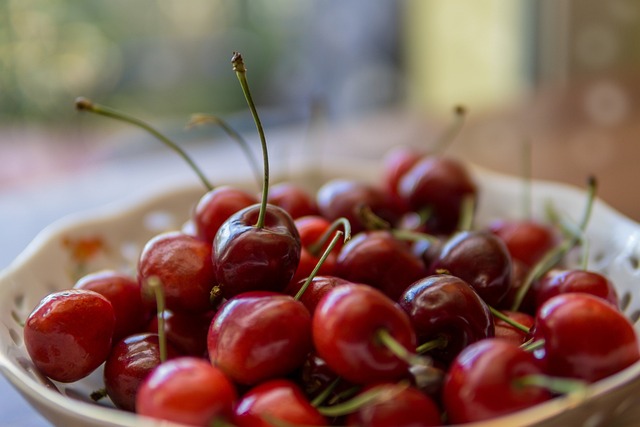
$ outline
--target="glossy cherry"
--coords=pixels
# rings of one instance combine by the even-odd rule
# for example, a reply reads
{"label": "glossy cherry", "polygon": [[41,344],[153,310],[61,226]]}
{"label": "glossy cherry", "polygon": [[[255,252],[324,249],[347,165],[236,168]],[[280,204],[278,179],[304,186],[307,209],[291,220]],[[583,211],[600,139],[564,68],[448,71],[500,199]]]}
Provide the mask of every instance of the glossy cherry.
{"label": "glossy cherry", "polygon": [[578,269],[552,269],[543,275],[536,284],[534,290],[536,303],[538,307],[554,296],[564,293],[573,292],[578,292],[587,293],[601,298],[607,301],[615,307],[618,308],[618,298],[617,293],[613,284],[608,278],[598,272]]}
{"label": "glossy cherry", "polygon": [[472,344],[463,350],[453,362],[448,372],[443,391],[443,400],[449,421],[454,424],[486,420],[527,408],[552,398],[550,393],[546,388],[518,383],[526,376],[543,374],[532,354],[525,351],[517,345],[507,341],[498,339],[485,339]]}
{"label": "glossy cherry", "polygon": [[31,359],[40,372],[53,380],[67,383],[76,381],[87,376],[105,361],[111,348],[116,319],[112,305],[105,297],[93,291],[81,289],[74,289],[51,293],[45,297],[31,313],[26,320],[23,333],[26,349]]}
{"label": "glossy cherry", "polygon": [[419,280],[406,289],[399,300],[399,304],[409,316],[418,338],[418,345],[429,341],[442,340],[444,344],[432,350],[428,353],[442,362],[449,363],[464,348],[472,343],[494,335],[494,325],[492,316],[488,307],[468,283],[457,277],[446,275],[434,275]]}
{"label": "glossy cherry", "polygon": [[415,351],[416,339],[409,317],[399,306],[380,291],[367,285],[359,284],[348,284],[336,287],[327,293],[318,304],[312,320],[313,343],[318,354],[332,370],[349,381],[358,384],[368,384],[381,381],[394,381],[406,375],[409,366],[380,343],[379,336],[380,330],[385,330],[402,346],[409,351]]}
{"label": "glossy cherry", "polygon": [[[530,338],[530,333],[516,327],[502,319],[494,318],[495,337],[498,338],[507,340],[519,345],[523,344]],[[534,317],[526,313],[515,311],[503,310],[501,313],[518,324],[530,330],[533,326],[535,322]]]}
{"label": "glossy cherry", "polygon": [[246,385],[253,385],[262,381],[287,374],[301,366],[311,348],[311,315],[302,303],[286,295],[263,291],[243,293],[225,302],[215,315],[211,323],[207,340],[209,357],[213,365],[218,367],[235,382]]}
{"label": "glossy cherry", "polygon": [[220,370],[212,366],[204,359],[188,357],[181,357],[166,362],[157,367],[145,380],[140,387],[136,401],[137,414],[192,426],[206,427],[211,426],[217,420],[225,421],[231,419],[233,412],[233,406],[237,399],[237,395],[234,385]]}
{"label": "glossy cherry", "polygon": [[513,258],[522,262],[527,266],[531,267],[541,260],[544,255],[556,245],[558,239],[554,230],[551,226],[532,220],[513,220],[502,219],[491,222],[488,229],[503,240],[509,252]]}
{"label": "glossy cherry", "polygon": [[198,202],[195,208],[192,216],[196,231],[197,236],[210,243],[212,243],[218,230],[224,221],[233,214],[240,210],[257,203],[257,198],[252,194],[242,189],[229,186],[220,186],[209,191],[202,196]]}
{"label": "glossy cherry", "polygon": [[[309,310],[309,312],[313,315],[317,305],[324,295],[337,286],[354,283],[336,276],[315,276],[298,300]],[[285,294],[292,296],[296,296],[304,284],[307,279],[302,279],[295,283],[291,282],[284,291]]]}
{"label": "glossy cherry", "polygon": [[292,182],[281,182],[271,186],[269,190],[268,202],[282,208],[290,214],[292,218],[296,219],[305,216],[314,215],[318,215],[318,211],[315,200],[311,194],[304,188]]}
{"label": "glossy cherry", "polygon": [[[171,344],[184,355],[199,357],[205,357],[207,349],[206,341],[209,328],[214,312],[194,313],[179,311],[164,310],[162,314],[164,321],[164,328],[167,341]],[[158,333],[158,317],[154,316],[147,325],[147,332]]]}
{"label": "glossy cherry", "polygon": [[398,204],[400,211],[406,211],[410,208],[403,199],[398,195],[398,184],[402,177],[412,167],[423,157],[423,153],[415,148],[407,146],[398,146],[391,149],[383,156],[382,163],[382,187],[389,195],[393,203]]}
{"label": "glossy cherry", "polygon": [[609,303],[598,297],[583,293],[565,293],[549,299],[539,308],[536,318],[535,328],[538,335],[545,340],[544,348],[546,368],[549,374],[555,376],[567,376],[593,382],[620,371],[640,359],[640,352],[637,338],[633,326],[627,318]]}

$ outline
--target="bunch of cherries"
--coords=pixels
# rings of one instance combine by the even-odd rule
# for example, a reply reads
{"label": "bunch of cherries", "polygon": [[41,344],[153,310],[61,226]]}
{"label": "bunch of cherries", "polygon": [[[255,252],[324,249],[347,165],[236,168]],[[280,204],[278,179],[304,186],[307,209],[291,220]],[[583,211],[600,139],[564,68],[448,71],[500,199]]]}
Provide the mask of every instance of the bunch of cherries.
{"label": "bunch of cherries", "polygon": [[[94,400],[107,396],[117,408],[188,425],[281,426],[305,425],[432,426],[485,420],[524,409],[566,393],[583,390],[586,385],[620,371],[640,359],[639,345],[632,325],[619,310],[615,289],[607,277],[583,267],[573,269],[562,264],[568,251],[579,248],[588,217],[574,227],[523,219],[495,221],[485,228],[472,227],[478,189],[465,165],[450,157],[403,148],[393,150],[383,159],[381,183],[371,184],[341,178],[324,183],[314,196],[292,182],[269,186],[266,142],[247,84],[242,56],[235,53],[232,62],[257,126],[263,148],[265,170],[262,197],[233,186],[211,187],[196,205],[188,228],[159,234],[148,241],[139,257],[136,277],[114,271],[95,272],[80,279],[72,289],[50,294],[35,308],[24,325],[25,345],[36,367],[53,381],[76,382],[103,365],[104,389],[95,391]],[[123,119],[117,112],[81,99],[76,102],[79,109]],[[144,123],[125,117],[129,121],[147,128]]]}

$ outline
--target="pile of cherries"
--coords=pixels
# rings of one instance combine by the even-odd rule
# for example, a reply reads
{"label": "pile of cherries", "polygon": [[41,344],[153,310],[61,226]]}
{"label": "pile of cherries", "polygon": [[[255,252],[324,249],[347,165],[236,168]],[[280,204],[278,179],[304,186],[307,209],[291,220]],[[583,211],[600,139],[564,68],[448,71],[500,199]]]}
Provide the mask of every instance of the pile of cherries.
{"label": "pile of cherries", "polygon": [[[25,344],[35,366],[53,381],[76,382],[103,365],[105,390],[96,390],[95,400],[107,395],[117,408],[188,425],[283,426],[301,425],[434,426],[485,420],[527,408],[614,374],[640,359],[639,345],[632,325],[619,310],[615,288],[605,276],[585,268],[569,268],[562,263],[567,251],[580,246],[580,237],[565,228],[528,219],[500,219],[483,228],[473,227],[474,202],[479,191],[464,163],[444,155],[420,153],[411,149],[394,149],[384,158],[378,183],[333,179],[311,194],[294,183],[265,184],[261,197],[231,185],[212,188],[199,200],[185,229],[162,233],[148,241],[139,257],[136,277],[112,270],[92,273],[79,280],[72,289],[50,294],[36,307],[24,325]],[[243,64],[235,58],[236,72],[243,73]],[[84,110],[95,107],[84,100]]]}

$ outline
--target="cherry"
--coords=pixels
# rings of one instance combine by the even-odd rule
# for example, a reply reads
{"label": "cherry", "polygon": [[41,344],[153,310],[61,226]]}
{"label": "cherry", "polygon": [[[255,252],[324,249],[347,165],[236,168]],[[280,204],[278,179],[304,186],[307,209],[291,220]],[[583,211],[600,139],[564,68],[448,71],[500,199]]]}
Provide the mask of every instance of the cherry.
{"label": "cherry", "polygon": [[231,382],[219,369],[210,365],[206,360],[190,357],[180,357],[166,362],[158,366],[145,380],[141,385],[136,400],[136,409],[138,414],[164,420],[195,426],[209,427],[217,420],[229,420],[233,413],[233,406],[237,398],[236,390]]}
{"label": "cherry", "polygon": [[489,230],[503,240],[512,258],[523,262],[526,266],[531,267],[541,260],[544,255],[556,245],[557,239],[553,229],[549,226],[533,220],[514,220],[500,219],[492,222],[489,226]]}
{"label": "cherry", "polygon": [[494,324],[489,308],[473,289],[470,285],[461,279],[450,275],[434,275],[422,279],[411,285],[402,295],[399,300],[399,304],[409,316],[418,338],[418,344],[429,342],[442,341],[428,354],[448,364],[464,348],[472,343],[494,335]]}
{"label": "cherry", "polygon": [[[347,417],[347,425],[351,426],[372,427],[383,427],[438,426],[442,425],[439,408],[432,399],[413,387],[395,383],[384,383],[373,386],[380,391],[377,397],[361,406]],[[372,387],[367,387],[359,394],[362,395],[373,388]]]}
{"label": "cherry", "polygon": [[[103,375],[106,393],[118,408],[129,411],[135,411],[136,396],[141,383],[161,362],[158,334],[146,333],[139,333],[124,338],[115,344],[105,363]],[[169,359],[182,355],[169,344],[167,348],[167,355]]]}
{"label": "cherry", "polygon": [[527,408],[550,399],[552,394],[546,389],[538,386],[524,385],[520,380],[527,376],[543,374],[532,354],[525,351],[517,345],[505,340],[488,338],[472,344],[465,348],[452,363],[445,381],[443,393],[443,400],[449,421],[454,424],[486,420]]}
{"label": "cherry", "polygon": [[290,214],[292,218],[296,219],[305,216],[318,215],[318,211],[315,200],[307,191],[297,184],[290,182],[281,182],[272,186],[269,191],[268,202],[282,208]]}
{"label": "cherry", "polygon": [[395,238],[390,231],[379,230],[359,233],[344,245],[338,256],[335,275],[355,283],[364,283],[372,286],[380,290],[393,300],[397,300],[405,289],[413,282],[427,275],[427,270],[422,261],[413,254],[408,244]]}
{"label": "cherry", "polygon": [[251,385],[289,373],[301,366],[311,348],[311,316],[303,304],[289,296],[271,292],[257,291],[240,294],[226,301],[215,314],[209,329],[207,343],[211,363],[219,368],[236,383],[247,385]]}
{"label": "cherry", "polygon": [[583,293],[564,293],[547,300],[539,309],[536,318],[535,331],[544,340],[545,360],[548,373],[554,376],[566,376],[593,382],[620,371],[640,359],[640,352],[636,335],[633,326],[626,317],[609,303],[598,297]]}
{"label": "cherry", "polygon": [[[312,315],[315,311],[317,305],[324,295],[334,288],[334,287],[352,283],[352,282],[336,276],[315,276],[311,281],[299,299],[302,304],[307,308]],[[291,282],[284,291],[285,294],[292,296],[296,296],[299,292],[305,283],[306,279],[302,279],[297,282]]]}
{"label": "cherry", "polygon": [[[206,342],[209,328],[214,311],[193,313],[189,312],[165,310],[161,313],[164,320],[164,328],[167,341],[170,343],[184,355],[199,357],[206,356],[207,347]],[[156,316],[151,319],[147,326],[147,332],[158,333],[158,317]]]}
{"label": "cherry", "polygon": [[498,338],[507,340],[519,345],[524,344],[529,338],[530,329],[532,328],[535,322],[534,317],[526,313],[506,310],[500,312],[509,319],[525,328],[520,328],[515,326],[511,323],[499,318],[495,318],[494,321],[495,337]]}
{"label": "cherry", "polygon": [[86,377],[105,361],[111,348],[116,319],[112,305],[105,297],[93,291],[81,289],[53,292],[41,300],[28,317],[24,326],[24,339],[27,352],[38,370],[53,380],[66,383],[73,382]]}
{"label": "cherry", "polygon": [[445,242],[439,255],[430,267],[432,272],[444,271],[451,275],[459,277],[471,285],[487,304],[496,307],[507,294],[511,285],[511,258],[503,242],[497,236],[485,231],[462,231],[456,233]]}
{"label": "cherry", "polygon": [[[332,232],[332,223],[323,217],[316,215],[301,216],[293,221],[300,235],[301,247],[300,261],[293,277],[290,283],[296,283],[308,277],[314,269],[327,245],[329,239],[325,239],[327,233]],[[337,253],[343,244],[338,243],[335,250],[330,253],[322,264],[318,273],[320,275],[333,275],[335,268]],[[322,240],[327,240],[327,244],[321,246]]]}
{"label": "cherry", "polygon": [[404,146],[397,146],[388,151],[383,157],[382,162],[382,184],[383,188],[390,196],[393,203],[398,204],[400,211],[408,211],[409,209],[404,200],[398,195],[398,184],[403,175],[422,158],[423,153],[412,147]]}
{"label": "cherry", "polygon": [[208,191],[205,195],[201,197],[196,206],[193,213],[193,219],[197,236],[210,243],[214,240],[216,234],[223,222],[233,214],[242,209],[255,204],[257,200],[255,196],[241,189],[229,186],[219,186],[212,190]]}
{"label": "cherry", "polygon": [[84,289],[94,291],[104,296],[112,305],[116,319],[115,329],[113,335],[113,342],[117,342],[122,338],[131,334],[142,331],[145,325],[148,321],[151,315],[142,299],[140,286],[137,280],[129,275],[111,270],[105,270],[86,275],[78,280],[74,286],[75,289]]}
{"label": "cherry", "polygon": [[577,269],[568,270],[560,269],[552,269],[543,275],[538,282],[534,285],[534,289],[536,301],[538,307],[552,297],[562,293],[573,292],[580,292],[587,293],[602,298],[618,308],[618,297],[614,286],[608,278],[597,272]]}
{"label": "cherry", "polygon": [[202,240],[181,232],[174,231],[162,233],[149,240],[143,249],[138,262],[138,279],[143,289],[150,278],[157,278],[162,285],[167,307],[172,310],[183,311],[205,312],[212,308],[210,301],[210,292],[215,283],[215,277],[211,260],[212,254],[211,245]]}
{"label": "cherry", "polygon": [[367,285],[359,284],[346,284],[330,290],[318,303],[312,321],[312,333],[314,346],[318,354],[332,370],[349,381],[358,384],[368,384],[381,381],[393,381],[407,375],[408,365],[385,346],[381,345],[380,334],[383,330],[408,351],[414,351],[416,344],[416,338],[408,316],[399,306],[380,291]]}
{"label": "cherry", "polygon": [[281,424],[307,426],[324,426],[328,425],[327,419],[311,405],[298,386],[289,380],[281,379],[274,379],[260,384],[245,393],[235,407],[233,420],[233,424],[238,427],[268,427]]}

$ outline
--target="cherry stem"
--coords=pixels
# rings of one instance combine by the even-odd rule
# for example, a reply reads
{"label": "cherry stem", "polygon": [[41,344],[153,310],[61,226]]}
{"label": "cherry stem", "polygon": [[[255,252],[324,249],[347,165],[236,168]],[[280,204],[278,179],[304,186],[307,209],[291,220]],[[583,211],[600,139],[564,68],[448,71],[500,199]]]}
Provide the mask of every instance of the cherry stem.
{"label": "cherry stem", "polygon": [[[371,230],[388,230],[396,238],[400,240],[413,242],[426,241],[434,243],[438,241],[437,237],[428,234],[410,230],[392,228],[390,224],[382,218],[377,215],[371,210],[369,206],[363,205],[358,210],[358,215],[364,224],[366,229]],[[426,210],[422,212],[430,212]]]}
{"label": "cherry stem", "polygon": [[[310,274],[306,279],[304,283],[294,297],[294,300],[299,300],[307,289],[311,283],[313,279],[317,274],[319,270],[324,263],[328,256],[335,247],[344,234],[341,230],[337,230],[335,235],[331,241],[321,257],[316,264],[314,268]],[[345,241],[347,240],[345,237]]]}
{"label": "cherry stem", "polygon": [[95,402],[97,402],[104,398],[106,398],[108,395],[106,388],[100,388],[100,389],[93,391],[90,395],[91,400]]}
{"label": "cherry stem", "polygon": [[448,344],[448,339],[444,335],[440,335],[436,338],[425,342],[419,345],[416,349],[416,354],[423,354],[436,349],[441,349],[445,348]]}
{"label": "cherry stem", "polygon": [[489,305],[489,309],[493,316],[501,320],[519,330],[523,332],[528,334],[530,332],[530,328],[529,328],[506,315],[500,311],[490,306]]}
{"label": "cherry stem", "polygon": [[338,228],[338,227],[342,226],[344,230],[344,243],[351,239],[351,227],[350,223],[348,219],[344,217],[340,217],[331,223],[331,224],[328,228],[318,240],[307,248],[310,253],[314,256],[319,256],[323,246],[324,246],[332,235]]}
{"label": "cherry stem", "polygon": [[258,219],[256,225],[257,228],[264,228],[269,187],[269,168],[268,151],[265,134],[251,94],[246,76],[246,68],[242,56],[239,52],[234,52],[232,58],[232,65],[241,86],[244,95],[252,115],[259,135],[262,148],[263,160],[263,182],[262,197]]}
{"label": "cherry stem", "polygon": [[427,357],[419,355],[408,350],[393,337],[387,329],[381,328],[376,331],[376,339],[397,357],[405,362],[409,365],[416,365],[431,366],[431,360]]}
{"label": "cherry stem", "polygon": [[367,230],[387,230],[391,229],[391,224],[379,216],[372,210],[370,206],[362,204],[357,209],[357,215]]}
{"label": "cherry stem", "polygon": [[79,111],[86,111],[132,124],[145,130],[167,146],[172,149],[183,158],[197,175],[209,192],[214,188],[205,176],[201,169],[197,166],[186,152],[177,144],[147,123],[141,120],[122,112],[120,112],[109,107],[94,103],[90,100],[82,97],[78,97],[75,102],[76,109]]}
{"label": "cherry stem", "polygon": [[[597,180],[593,177],[588,178],[587,203],[582,218],[578,225],[578,231],[572,232],[557,246],[549,250],[535,266],[528,273],[522,285],[516,294],[514,301],[511,307],[511,311],[517,311],[532,284],[559,262],[566,254],[571,249],[578,243],[587,240],[583,236],[591,216],[593,205],[595,200],[597,185]],[[583,260],[583,264],[587,261]]]}
{"label": "cherry stem", "polygon": [[246,140],[242,137],[240,133],[236,130],[222,118],[215,115],[198,113],[193,115],[187,125],[187,130],[194,126],[202,125],[208,123],[212,123],[217,125],[234,141],[238,144],[243,151],[250,165],[259,188],[262,184],[263,178],[257,161],[254,154],[251,150],[250,146]]}
{"label": "cherry stem", "polygon": [[458,222],[457,229],[461,231],[467,231],[472,229],[475,209],[475,198],[472,194],[468,194],[463,197],[460,210],[460,217]]}
{"label": "cherry stem", "polygon": [[581,380],[561,377],[554,377],[538,374],[531,374],[515,379],[513,384],[519,387],[524,387],[531,386],[543,388],[555,394],[561,394],[578,393],[582,395],[586,394],[588,386],[586,382]]}
{"label": "cherry stem", "polygon": [[544,347],[545,341],[544,339],[535,340],[531,340],[526,342],[520,346],[524,351],[531,352],[536,350],[541,349]]}
{"label": "cherry stem", "polygon": [[429,234],[416,231],[400,229],[394,229],[390,231],[394,237],[400,240],[411,242],[416,242],[427,241],[431,243],[437,243],[439,239],[434,236]]}
{"label": "cherry stem", "polygon": [[458,105],[453,108],[454,120],[445,131],[438,139],[434,145],[433,153],[442,154],[452,143],[459,134],[465,121],[467,110],[463,105]]}
{"label": "cherry stem", "polygon": [[329,417],[337,417],[350,414],[370,403],[377,401],[386,401],[393,398],[397,393],[405,389],[409,386],[407,382],[400,382],[390,387],[389,385],[377,386],[374,387],[357,395],[351,399],[345,402],[331,406],[319,407],[316,409],[323,415]]}
{"label": "cherry stem", "polygon": [[165,301],[163,289],[160,280],[156,277],[150,277],[146,282],[153,292],[156,300],[157,310],[158,334],[160,360],[163,364],[167,359],[167,350],[165,328],[165,320],[164,316],[165,306]]}
{"label": "cherry stem", "polygon": [[336,388],[340,382],[342,378],[338,377],[332,381],[310,402],[312,406],[316,407],[320,406],[324,402],[325,402],[330,395]]}

